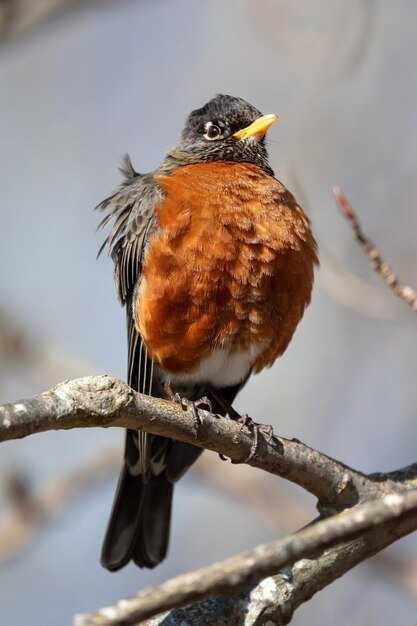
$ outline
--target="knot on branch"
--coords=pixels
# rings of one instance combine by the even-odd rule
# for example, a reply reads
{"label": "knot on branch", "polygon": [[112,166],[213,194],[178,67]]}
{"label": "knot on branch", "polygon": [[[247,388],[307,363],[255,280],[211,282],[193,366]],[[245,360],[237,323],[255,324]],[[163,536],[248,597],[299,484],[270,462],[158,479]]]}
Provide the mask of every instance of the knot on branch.
{"label": "knot on branch", "polygon": [[109,416],[124,407],[128,406],[133,400],[133,395],[130,387],[118,379],[107,375],[101,375],[97,376],[88,376],[74,380],[68,380],[61,383],[54,387],[51,392],[61,400],[64,400],[64,413],[68,413],[68,409],[81,411],[92,415]]}

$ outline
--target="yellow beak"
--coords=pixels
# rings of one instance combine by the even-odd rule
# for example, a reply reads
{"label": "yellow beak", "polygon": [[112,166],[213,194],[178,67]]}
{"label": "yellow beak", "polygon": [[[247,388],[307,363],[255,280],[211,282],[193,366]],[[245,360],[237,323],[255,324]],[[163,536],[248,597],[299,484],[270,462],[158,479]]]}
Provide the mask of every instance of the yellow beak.
{"label": "yellow beak", "polygon": [[238,140],[246,139],[252,137],[257,141],[261,141],[267,131],[270,127],[278,118],[278,116],[274,114],[269,114],[258,118],[251,124],[247,127],[238,131],[232,136]]}

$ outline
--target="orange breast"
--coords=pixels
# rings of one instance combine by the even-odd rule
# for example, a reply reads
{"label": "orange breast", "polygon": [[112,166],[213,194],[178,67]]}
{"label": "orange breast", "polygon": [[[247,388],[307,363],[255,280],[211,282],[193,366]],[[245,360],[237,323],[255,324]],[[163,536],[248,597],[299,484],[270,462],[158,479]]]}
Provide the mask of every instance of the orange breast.
{"label": "orange breast", "polygon": [[174,374],[192,372],[202,358],[207,357],[214,348],[226,349],[231,352],[251,350],[258,355],[252,365],[255,372],[271,364],[285,350],[310,299],[313,281],[313,267],[317,260],[315,243],[311,233],[308,219],[282,184],[256,166],[249,164],[215,162],[178,168],[171,176],[158,176],[157,180],[167,194],[157,209],[158,226],[148,245],[137,295],[135,315],[136,323],[151,356],[163,369]]}

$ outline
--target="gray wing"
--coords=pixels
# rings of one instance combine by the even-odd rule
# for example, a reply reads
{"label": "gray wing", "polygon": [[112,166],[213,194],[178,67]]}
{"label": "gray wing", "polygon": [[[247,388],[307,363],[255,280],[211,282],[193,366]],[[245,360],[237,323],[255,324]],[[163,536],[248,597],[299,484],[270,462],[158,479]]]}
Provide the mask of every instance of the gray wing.
{"label": "gray wing", "polygon": [[[153,362],[149,357],[135,326],[132,305],[136,286],[140,276],[147,241],[155,225],[155,207],[162,198],[162,190],[156,182],[153,173],[140,174],[135,171],[128,156],[126,155],[122,172],[124,180],[119,189],[97,206],[97,210],[107,213],[97,228],[105,228],[111,224],[111,229],[98,254],[106,247],[115,264],[114,275],[117,293],[120,301],[126,308],[128,351],[128,385],[140,392],[149,395],[159,395],[153,375]],[[134,433],[137,444],[136,455],[133,450],[126,460],[132,473],[137,474],[145,474],[149,471],[150,460],[149,439],[146,433]]]}
{"label": "gray wing", "polygon": [[151,366],[140,337],[136,330],[133,316],[132,305],[135,288],[140,276],[147,241],[155,225],[155,207],[162,198],[162,192],[154,178],[153,173],[139,174],[134,170],[129,157],[126,155],[122,171],[125,180],[117,191],[98,205],[97,209],[107,213],[97,228],[104,228],[112,224],[111,230],[99,251],[98,256],[106,246],[115,264],[114,275],[116,288],[120,302],[126,307],[128,348],[128,384],[139,392],[152,395],[151,378],[148,374]]}
{"label": "gray wing", "polygon": [[124,159],[124,165],[121,171],[124,176],[124,180],[118,190],[99,204],[95,209],[107,213],[97,228],[102,229],[112,223],[112,229],[99,250],[98,257],[106,246],[115,264],[115,280],[118,297],[122,304],[126,304],[136,284],[140,272],[147,239],[155,223],[155,206],[162,198],[162,192],[154,177],[153,173],[140,174],[135,171],[127,154]]}

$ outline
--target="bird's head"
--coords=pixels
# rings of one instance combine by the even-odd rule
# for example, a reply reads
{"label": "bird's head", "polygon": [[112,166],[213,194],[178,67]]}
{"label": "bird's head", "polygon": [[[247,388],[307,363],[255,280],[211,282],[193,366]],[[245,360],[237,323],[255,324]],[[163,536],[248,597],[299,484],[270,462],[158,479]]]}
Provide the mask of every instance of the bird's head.
{"label": "bird's head", "polygon": [[167,155],[166,163],[174,161],[177,165],[216,161],[248,162],[258,165],[272,174],[268,161],[268,155],[264,141],[265,135],[270,126],[277,120],[277,115],[271,114],[263,116],[261,112],[243,99],[226,95],[217,95],[201,108],[193,111],[188,117],[180,139],[176,145]]}

